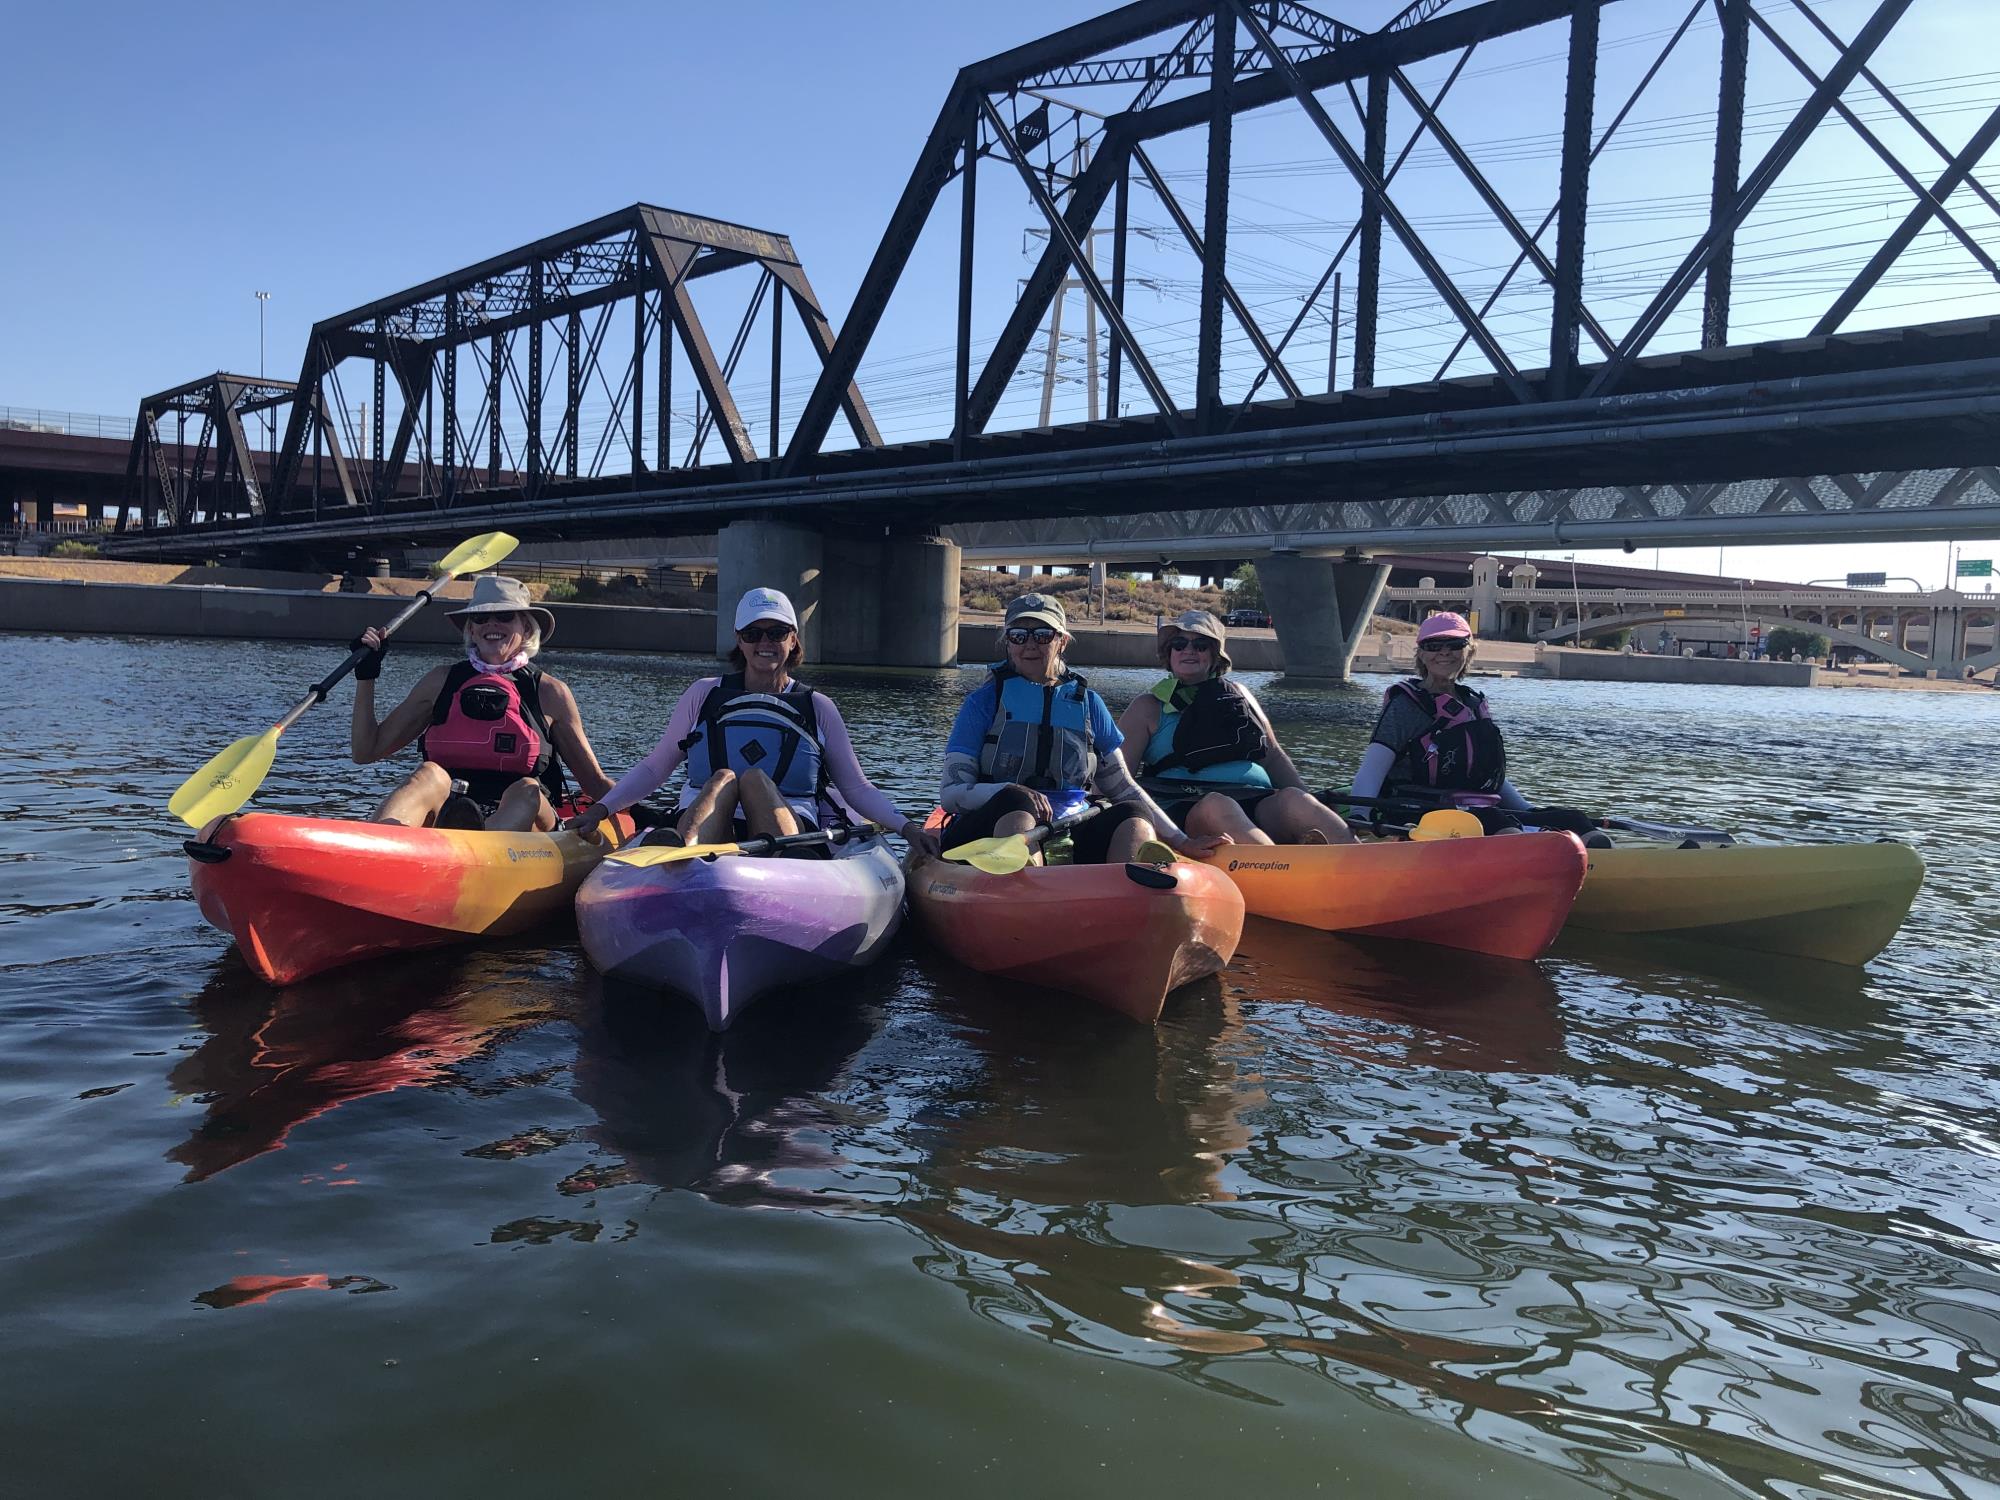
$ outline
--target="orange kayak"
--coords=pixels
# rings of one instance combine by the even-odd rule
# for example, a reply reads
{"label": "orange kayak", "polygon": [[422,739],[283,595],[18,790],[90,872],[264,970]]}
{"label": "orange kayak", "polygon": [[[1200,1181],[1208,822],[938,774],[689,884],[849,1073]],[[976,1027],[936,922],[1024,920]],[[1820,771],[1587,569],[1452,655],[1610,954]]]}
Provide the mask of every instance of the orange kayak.
{"label": "orange kayak", "polygon": [[233,937],[246,962],[268,983],[283,985],[366,958],[515,933],[570,912],[576,887],[632,825],[621,815],[618,833],[594,844],[566,831],[551,834],[423,829],[346,820],[254,813],[225,820],[207,843],[186,840],[193,891],[205,919]]}
{"label": "orange kayak", "polygon": [[1587,869],[1584,848],[1571,833],[1537,833],[1426,842],[1368,841],[1347,845],[1226,846],[1210,858],[1239,888],[1251,914],[1329,931],[1433,944],[1518,959],[1532,959],[1548,949],[1568,917]]}
{"label": "orange kayak", "polygon": [[906,881],[910,906],[940,946],[961,963],[976,970],[1082,996],[1146,1024],[1156,1021],[1170,990],[1225,968],[1235,951],[1244,923],[1244,898],[1220,869],[1179,859],[1167,866],[1113,864],[1034,866],[1006,875],[990,875],[965,864],[927,859],[916,862]]}

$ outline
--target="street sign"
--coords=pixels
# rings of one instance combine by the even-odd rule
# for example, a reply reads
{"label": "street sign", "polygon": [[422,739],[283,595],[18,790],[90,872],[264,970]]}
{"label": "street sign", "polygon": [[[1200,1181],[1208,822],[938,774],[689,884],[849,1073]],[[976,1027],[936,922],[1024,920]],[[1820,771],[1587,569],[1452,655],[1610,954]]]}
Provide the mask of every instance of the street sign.
{"label": "street sign", "polygon": [[1846,575],[1846,586],[1855,588],[1884,586],[1888,580],[1885,572],[1851,572]]}
{"label": "street sign", "polygon": [[1681,608],[1668,607],[1662,611],[1663,615],[1668,618],[1680,618],[1685,616],[1685,610]]}
{"label": "street sign", "polygon": [[1750,630],[1750,634],[1753,639],[1757,638],[1761,638],[1762,630],[1761,625],[1753,625]]}
{"label": "street sign", "polygon": [[1957,563],[1956,576],[1962,578],[1972,577],[1989,578],[1993,576],[1993,563],[1991,559],[1970,559],[1960,558]]}

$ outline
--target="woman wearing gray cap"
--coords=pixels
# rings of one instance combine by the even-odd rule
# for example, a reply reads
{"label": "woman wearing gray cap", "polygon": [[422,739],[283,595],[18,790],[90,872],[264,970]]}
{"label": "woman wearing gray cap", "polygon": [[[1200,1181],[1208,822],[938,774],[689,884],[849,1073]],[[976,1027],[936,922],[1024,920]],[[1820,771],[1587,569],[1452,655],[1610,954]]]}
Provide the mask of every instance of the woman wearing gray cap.
{"label": "woman wearing gray cap", "polygon": [[[373,821],[419,827],[439,824],[505,831],[552,830],[564,795],[563,770],[566,765],[585,794],[598,797],[611,787],[588,742],[574,697],[564,683],[530,665],[556,627],[551,611],[533,603],[525,585],[510,577],[481,573],[468,603],[446,614],[460,627],[466,659],[427,672],[398,707],[378,723],[373,698],[386,643],[373,626],[356,641],[373,653],[355,669],[356,690],[351,727],[351,754],[357,765],[382,760],[418,740],[424,761],[379,807]],[[453,781],[465,783],[464,795],[453,797]]]}
{"label": "woman wearing gray cap", "polygon": [[1226,835],[1191,837],[1134,782],[1120,751],[1124,738],[1101,697],[1063,663],[1062,650],[1070,642],[1062,603],[1048,596],[1030,592],[1008,603],[1000,641],[1004,657],[963,703],[947,741],[940,804],[950,817],[941,839],[946,850],[987,836],[1021,834],[1048,823],[1094,793],[1113,805],[1076,828],[1071,840],[1076,863],[1112,863],[1132,860],[1144,844],[1159,838],[1176,851],[1200,856],[1229,841]]}
{"label": "woman wearing gray cap", "polygon": [[1159,628],[1158,657],[1170,674],[1127,708],[1118,726],[1127,739],[1142,746],[1140,772],[1171,815],[1192,833],[1225,835],[1239,843],[1348,843],[1355,838],[1342,819],[1307,791],[1303,780],[1280,744],[1263,709],[1246,687],[1228,678],[1232,664],[1225,648],[1225,629],[1212,613],[1193,609]]}

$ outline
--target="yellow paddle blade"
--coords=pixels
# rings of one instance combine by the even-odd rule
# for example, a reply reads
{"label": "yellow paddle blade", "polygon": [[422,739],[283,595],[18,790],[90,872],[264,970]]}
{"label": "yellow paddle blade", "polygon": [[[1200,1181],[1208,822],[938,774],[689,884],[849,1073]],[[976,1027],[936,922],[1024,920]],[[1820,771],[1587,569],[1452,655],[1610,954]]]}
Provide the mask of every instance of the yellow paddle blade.
{"label": "yellow paddle blade", "polygon": [[433,571],[442,576],[452,576],[483,571],[496,565],[514,552],[519,544],[518,539],[504,532],[494,532],[473,537],[459,545],[433,565]]}
{"label": "yellow paddle blade", "polygon": [[1481,837],[1484,833],[1483,825],[1475,815],[1461,809],[1437,809],[1423,815],[1408,837],[1413,841],[1431,841]]}
{"label": "yellow paddle blade", "polygon": [[981,838],[942,852],[942,859],[966,863],[986,873],[1001,875],[1014,873],[1026,867],[1030,862],[1032,851],[1025,836],[1016,835]]}
{"label": "yellow paddle blade", "polygon": [[180,786],[169,802],[169,811],[198,831],[213,819],[239,810],[256,792],[273,765],[279,734],[275,726],[262,733],[238,739],[207,762]]}
{"label": "yellow paddle blade", "polygon": [[623,848],[607,856],[607,860],[642,868],[680,862],[691,859],[737,853],[741,851],[741,845],[736,843],[678,846],[661,844],[647,844]]}

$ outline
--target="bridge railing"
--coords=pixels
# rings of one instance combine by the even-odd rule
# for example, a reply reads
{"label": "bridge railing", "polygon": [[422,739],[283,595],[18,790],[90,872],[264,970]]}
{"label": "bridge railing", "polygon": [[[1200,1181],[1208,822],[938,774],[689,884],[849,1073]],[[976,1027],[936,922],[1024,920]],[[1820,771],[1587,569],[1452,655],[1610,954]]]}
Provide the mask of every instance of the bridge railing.
{"label": "bridge railing", "polygon": [[9,406],[0,406],[0,430],[35,432],[129,440],[132,434],[133,422],[130,416],[117,416]]}

